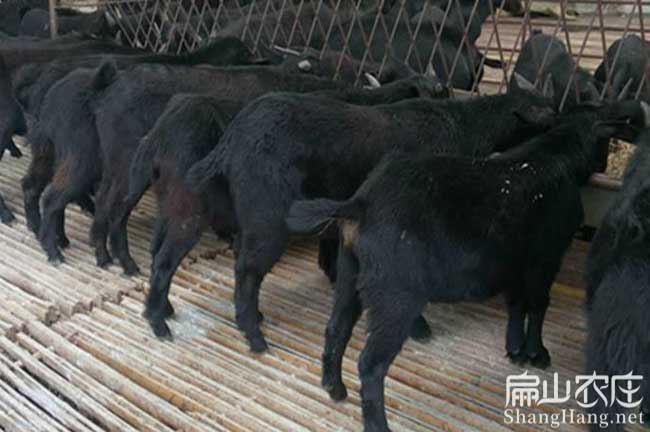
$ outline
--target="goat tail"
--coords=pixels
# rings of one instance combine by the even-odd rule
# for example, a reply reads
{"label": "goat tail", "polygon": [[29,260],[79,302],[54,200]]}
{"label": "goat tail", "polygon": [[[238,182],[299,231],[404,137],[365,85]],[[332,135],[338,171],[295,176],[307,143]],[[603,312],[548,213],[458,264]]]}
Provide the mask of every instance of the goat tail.
{"label": "goat tail", "polygon": [[129,191],[127,201],[132,202],[137,202],[151,185],[151,180],[154,174],[154,163],[157,146],[155,141],[148,139],[146,136],[140,140],[140,143],[129,166]]}
{"label": "goat tail", "polygon": [[205,189],[210,181],[220,172],[218,158],[213,149],[205,158],[204,158],[192,166],[189,170],[185,178],[186,184],[193,193],[200,193]]}
{"label": "goat tail", "polygon": [[338,201],[327,199],[317,199],[313,200],[307,200],[297,201],[292,204],[286,219],[287,225],[291,233],[306,234],[312,234],[325,227],[326,224],[338,218],[358,220],[360,218],[362,210],[359,202],[353,199],[348,201]]}
{"label": "goat tail", "polygon": [[54,157],[55,149],[47,134],[42,129],[38,122],[27,130],[27,140],[32,150],[33,158],[37,155],[41,157]]}
{"label": "goat tail", "polygon": [[113,58],[109,58],[101,63],[96,72],[92,82],[92,87],[95,91],[99,91],[104,89],[114,82],[118,72],[117,64]]}

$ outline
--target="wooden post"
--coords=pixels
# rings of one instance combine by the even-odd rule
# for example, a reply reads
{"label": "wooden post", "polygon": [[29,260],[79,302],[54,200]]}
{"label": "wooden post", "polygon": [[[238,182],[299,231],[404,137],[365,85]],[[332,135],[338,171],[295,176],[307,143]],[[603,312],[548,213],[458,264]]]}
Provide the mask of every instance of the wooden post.
{"label": "wooden post", "polygon": [[55,39],[58,35],[58,23],[56,13],[56,9],[55,4],[56,0],[49,0],[49,6],[50,26],[50,30],[51,38]]}

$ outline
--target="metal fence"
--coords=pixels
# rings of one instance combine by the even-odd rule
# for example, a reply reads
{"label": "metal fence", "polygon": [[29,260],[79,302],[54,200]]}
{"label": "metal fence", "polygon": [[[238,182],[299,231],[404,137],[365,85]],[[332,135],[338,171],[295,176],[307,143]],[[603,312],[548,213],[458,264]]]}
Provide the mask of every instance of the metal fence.
{"label": "metal fence", "polygon": [[[530,0],[205,0],[100,0],[99,7],[104,8],[119,28],[122,40],[126,43],[159,52],[182,52],[194,50],[214,37],[235,36],[246,42],[252,50],[264,55],[274,47],[283,47],[299,53],[308,53],[330,63],[333,79],[348,79],[359,85],[368,70],[380,77],[394,72],[403,63],[420,74],[432,69],[452,87],[478,93],[504,92],[522,47],[536,29],[558,39],[575,62],[562,97],[563,105],[583,70],[594,72],[615,40],[635,33],[645,44],[647,37],[643,12],[650,12],[650,0],[586,0],[575,2],[560,0],[541,2]],[[615,74],[620,55],[617,51],[612,60],[603,64],[599,73],[604,84],[598,88],[601,98],[616,91]],[[635,81],[633,91],[637,98],[650,91],[647,50],[643,50],[643,78]],[[542,70],[553,60],[550,49],[545,49],[535,81],[542,80]]]}

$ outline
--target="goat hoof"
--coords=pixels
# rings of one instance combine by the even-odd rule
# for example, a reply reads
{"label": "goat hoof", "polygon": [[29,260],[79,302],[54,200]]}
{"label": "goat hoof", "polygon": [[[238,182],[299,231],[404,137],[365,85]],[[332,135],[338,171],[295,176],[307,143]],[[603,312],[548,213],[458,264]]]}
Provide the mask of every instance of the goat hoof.
{"label": "goat hoof", "polygon": [[338,402],[342,401],[346,399],[348,395],[346,387],[343,383],[337,383],[333,384],[323,384],[324,389],[327,391],[330,397],[333,401]]}
{"label": "goat hoof", "polygon": [[49,263],[56,267],[60,265],[65,262],[65,260],[62,254],[57,250],[56,252],[48,254],[48,259]]}
{"label": "goat hoof", "polygon": [[263,353],[268,350],[268,346],[264,338],[261,334],[248,336],[250,346],[250,350],[254,353]]}
{"label": "goat hoof", "polygon": [[60,248],[65,249],[70,246],[70,240],[66,237],[68,236],[61,236],[63,237],[59,237],[57,243]]}
{"label": "goat hoof", "polygon": [[14,146],[13,146],[8,150],[10,151],[10,155],[15,158],[21,158],[23,155],[22,151],[18,148]]}
{"label": "goat hoof", "polygon": [[1,214],[0,215],[0,222],[7,225],[11,225],[16,219],[14,215],[10,212],[8,211]]}
{"label": "goat hoof", "polygon": [[171,341],[173,338],[171,331],[163,318],[159,320],[153,320],[149,322],[153,332],[156,337],[161,340],[167,340]]}
{"label": "goat hoof", "polygon": [[414,322],[411,328],[410,333],[410,337],[415,340],[420,342],[424,342],[429,341],[432,337],[432,331],[429,325],[425,319],[420,315]]}
{"label": "goat hoof", "polygon": [[551,363],[550,355],[546,349],[542,347],[542,351],[535,353],[528,353],[528,361],[530,365],[536,368],[542,369],[546,369]]}
{"label": "goat hoof", "polygon": [[105,254],[100,254],[102,255],[97,255],[96,260],[97,266],[101,268],[106,268],[111,265],[113,261],[111,257],[110,256]]}
{"label": "goat hoof", "polygon": [[28,217],[27,222],[27,226],[30,231],[38,238],[38,234],[40,230],[40,223],[35,222],[31,220]]}
{"label": "goat hoof", "polygon": [[131,260],[124,262],[123,263],[124,274],[127,276],[134,276],[139,274],[140,272],[139,268],[135,262]]}
{"label": "goat hoof", "polygon": [[510,362],[518,366],[524,366],[527,360],[527,356],[522,349],[516,351],[510,352],[507,353],[507,357],[509,358]]}
{"label": "goat hoof", "polygon": [[81,200],[77,202],[78,205],[81,210],[86,213],[90,215],[94,215],[95,213],[95,206],[93,201],[89,199],[87,200]]}

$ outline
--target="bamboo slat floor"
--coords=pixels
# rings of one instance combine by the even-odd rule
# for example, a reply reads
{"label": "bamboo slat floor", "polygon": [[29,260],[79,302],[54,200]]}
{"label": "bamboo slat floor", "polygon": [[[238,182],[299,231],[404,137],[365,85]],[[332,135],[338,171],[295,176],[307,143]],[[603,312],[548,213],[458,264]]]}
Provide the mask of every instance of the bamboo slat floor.
{"label": "bamboo slat floor", "polygon": [[[320,360],[324,330],[331,305],[331,287],[317,267],[315,244],[309,240],[295,240],[289,251],[264,282],[260,304],[266,319],[262,327],[271,345],[270,353],[252,356],[233,322],[233,256],[223,243],[208,235],[183,263],[171,290],[177,316],[171,322],[175,342],[157,342],[140,316],[149,265],[148,246],[156,202],[148,195],[134,214],[129,228],[133,254],[146,273],[133,279],[122,276],[118,268],[98,269],[87,241],[90,218],[75,207],[67,211],[67,229],[72,245],[65,251],[66,263],[56,268],[48,264],[36,240],[25,225],[19,181],[29,163],[28,147],[22,160],[4,158],[0,172],[0,191],[18,218],[13,226],[0,225],[0,410],[0,431],[169,431],[361,431],[361,415],[356,362],[365,338],[365,322],[357,327],[345,357],[344,378],[351,391],[348,401],[334,404],[319,386]],[[483,304],[437,305],[429,307],[426,314],[436,337],[426,344],[409,341],[389,372],[386,392],[389,421],[395,431],[468,431],[545,430],[545,426],[505,425],[503,421],[506,376],[523,372],[503,357],[505,314],[500,298]],[[550,380],[556,371],[563,380],[581,372],[585,325],[582,291],[559,284],[555,285],[544,338],[553,358],[553,366],[540,375]],[[543,413],[559,412],[559,407],[545,404]],[[565,425],[562,430],[580,430],[577,426]]]}

